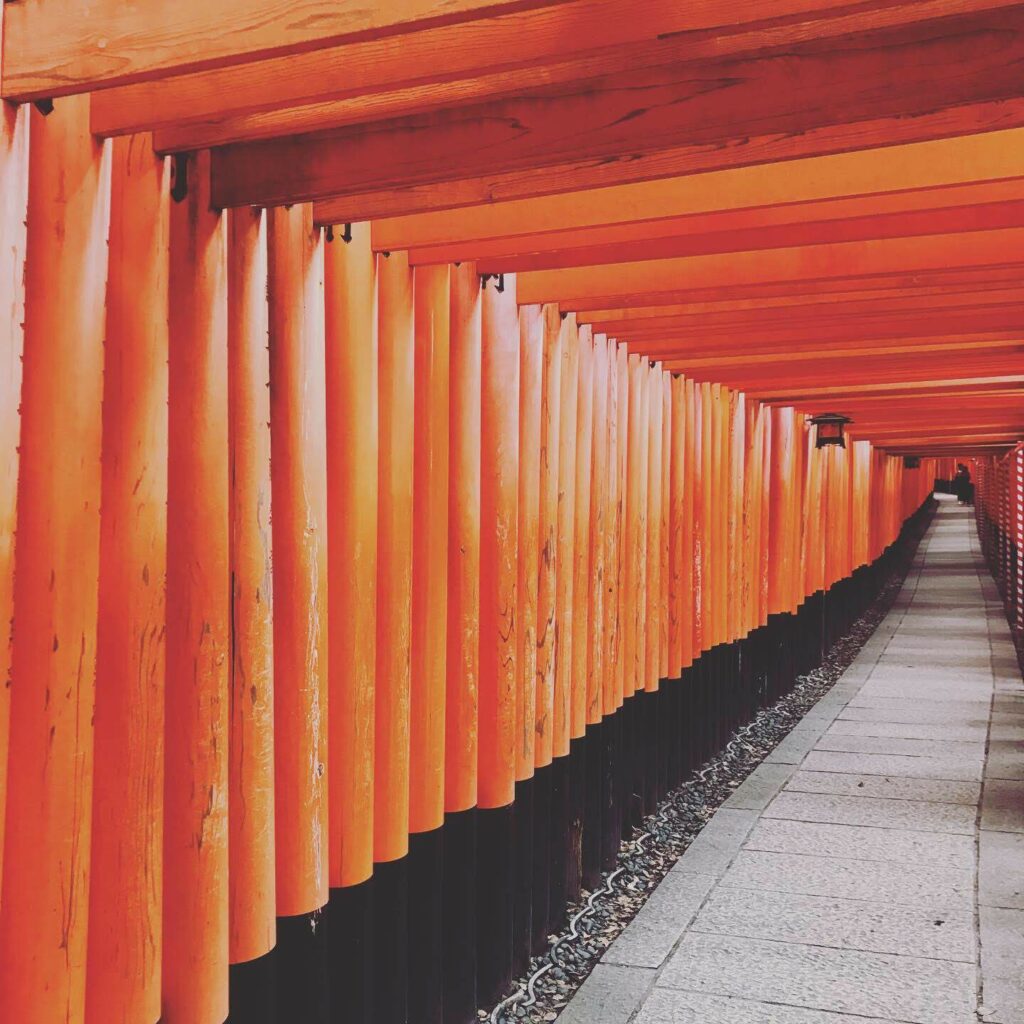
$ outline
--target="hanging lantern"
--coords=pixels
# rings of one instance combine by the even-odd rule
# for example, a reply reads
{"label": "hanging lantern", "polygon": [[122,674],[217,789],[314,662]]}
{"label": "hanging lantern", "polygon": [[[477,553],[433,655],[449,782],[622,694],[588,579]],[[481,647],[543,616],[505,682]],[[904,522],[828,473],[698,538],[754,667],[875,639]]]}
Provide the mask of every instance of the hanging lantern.
{"label": "hanging lantern", "polygon": [[918,456],[908,455],[904,457],[904,469],[918,469],[920,466],[920,457]]}
{"label": "hanging lantern", "polygon": [[816,447],[820,448],[830,445],[836,445],[845,448],[844,426],[853,421],[848,417],[834,413],[825,413],[812,417],[810,422],[817,427]]}

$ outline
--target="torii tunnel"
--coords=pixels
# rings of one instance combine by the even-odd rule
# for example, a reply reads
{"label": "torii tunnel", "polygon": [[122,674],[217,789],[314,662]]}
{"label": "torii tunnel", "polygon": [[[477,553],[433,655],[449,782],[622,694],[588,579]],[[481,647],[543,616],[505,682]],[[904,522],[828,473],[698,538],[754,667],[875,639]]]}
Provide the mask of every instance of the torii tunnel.
{"label": "torii tunnel", "polygon": [[219,1],[13,0],[2,5],[0,164],[0,857],[0,1020],[8,1024],[442,1024],[466,1024],[494,1005],[615,857],[627,830],[753,715],[814,666],[911,553],[934,490],[966,464],[975,482],[981,536],[1020,636],[1024,404],[1024,5],[1003,0],[646,0]]}

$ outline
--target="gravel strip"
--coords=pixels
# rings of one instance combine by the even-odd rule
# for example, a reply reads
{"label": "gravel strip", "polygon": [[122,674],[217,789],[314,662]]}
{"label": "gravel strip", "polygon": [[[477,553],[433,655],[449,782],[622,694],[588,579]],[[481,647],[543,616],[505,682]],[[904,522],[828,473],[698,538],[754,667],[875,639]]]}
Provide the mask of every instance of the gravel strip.
{"label": "gravel strip", "polygon": [[672,792],[621,847],[615,870],[603,876],[602,887],[592,892],[583,891],[579,902],[570,907],[568,928],[550,938],[549,951],[531,960],[529,974],[515,982],[509,996],[495,1008],[478,1010],[479,1018],[495,1024],[537,1024],[554,1021],[615,938],[633,918],[651,893],[701,830],[716,810],[839,679],[890,609],[901,588],[905,574],[898,571],[891,576],[871,607],[829,651],[822,666],[799,678],[791,692],[770,707],[761,710],[751,723],[734,733],[724,750],[694,773],[688,781]]}

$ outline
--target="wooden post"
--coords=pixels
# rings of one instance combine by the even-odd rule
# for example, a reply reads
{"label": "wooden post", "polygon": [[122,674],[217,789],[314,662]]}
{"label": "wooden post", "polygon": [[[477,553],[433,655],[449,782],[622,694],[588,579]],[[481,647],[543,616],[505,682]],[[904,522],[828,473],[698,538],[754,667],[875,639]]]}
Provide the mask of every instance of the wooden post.
{"label": "wooden post", "polygon": [[511,981],[513,916],[513,854],[516,747],[516,617],[519,409],[520,337],[514,278],[483,279],[482,309],[481,414],[479,768],[478,996],[485,1005],[497,999]]}
{"label": "wooden post", "polygon": [[103,441],[93,787],[93,826],[89,892],[89,928],[86,1020],[137,1022],[152,1024],[160,1018],[160,947],[162,868],[166,537],[167,485],[168,231],[169,169],[165,160],[154,155],[150,136],[121,137],[113,142],[104,376]]}
{"label": "wooden post", "polygon": [[221,1019],[228,1013],[228,744],[230,637],[226,247],[225,219],[210,206],[208,153],[177,159],[175,188],[187,190],[183,200],[172,203],[170,221],[170,317],[167,590],[167,667],[164,862],[163,1020],[169,1023]]}
{"label": "wooden post", "polygon": [[448,547],[449,367],[450,268],[440,265],[415,269],[415,421],[413,500],[412,629],[412,666],[410,702],[410,785],[409,972],[410,1000],[424,1024],[440,1024],[442,1017],[442,921],[444,776]]}
{"label": "wooden post", "polygon": [[232,1014],[248,1014],[256,1021],[272,1011],[273,965],[267,955],[276,943],[274,800],[274,671],[271,500],[271,463],[267,280],[268,267],[266,216],[260,209],[242,208],[228,212],[228,397],[230,480],[231,662],[228,804],[229,826],[229,927],[230,999]]}
{"label": "wooden post", "polygon": [[370,247],[369,224],[353,225],[348,243],[336,234],[326,249],[326,348],[329,614],[330,808],[330,880],[332,887],[351,887],[366,882],[373,870],[373,825],[374,698],[376,663],[378,420],[378,343],[375,257]]}
{"label": "wooden post", "polygon": [[[17,490],[13,641],[10,658],[10,711],[5,848],[0,921],[0,958],[5,978],[0,988],[0,1019],[35,1024],[84,1018],[93,753],[92,717],[96,648],[101,476],[100,465],[104,319],[110,172],[108,150],[88,133],[88,97],[59,100],[48,116],[33,109],[29,119],[27,234],[24,268],[24,339],[20,455]],[[20,289],[7,283],[3,289],[19,305]],[[17,203],[18,170],[13,170],[15,193],[1,201]],[[4,409],[5,445],[9,442],[10,412]],[[9,516],[11,498],[6,491],[2,500]],[[19,345],[17,332],[2,346]]]}
{"label": "wooden post", "polygon": [[464,263],[450,269],[450,464],[448,502],[448,580],[445,755],[444,936],[443,993],[446,1024],[460,1024],[474,1015],[478,1005],[476,985],[477,930],[476,809],[478,786],[478,684],[479,678],[481,410],[481,288],[474,264]]}
{"label": "wooden post", "polygon": [[385,1024],[404,1024],[407,1011],[407,868],[409,809],[410,706],[414,432],[414,311],[413,274],[405,252],[393,252],[380,260],[378,269],[379,335],[379,475],[374,807],[375,908],[374,913],[374,990],[376,1019]]}
{"label": "wooden post", "polygon": [[16,523],[25,301],[25,256],[28,189],[28,135],[29,107],[0,103],[0,235],[6,242],[0,249],[0,883],[2,887],[4,831],[11,689],[11,634],[13,618],[14,550]]}

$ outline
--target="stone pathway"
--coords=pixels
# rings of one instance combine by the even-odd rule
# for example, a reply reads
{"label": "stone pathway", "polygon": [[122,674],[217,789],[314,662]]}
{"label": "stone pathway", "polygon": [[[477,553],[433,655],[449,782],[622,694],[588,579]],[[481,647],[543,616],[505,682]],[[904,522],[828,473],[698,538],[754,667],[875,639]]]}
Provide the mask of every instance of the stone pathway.
{"label": "stone pathway", "polygon": [[894,607],[839,682],[719,810],[600,963],[559,1018],[559,1024],[963,1024],[980,1020],[1024,1024],[1024,686],[996,588],[980,555],[971,511],[944,501]]}

